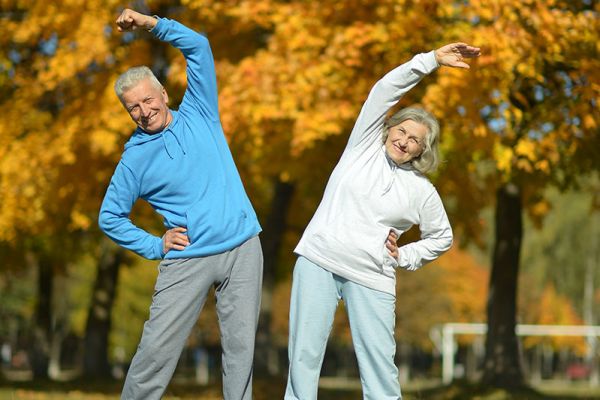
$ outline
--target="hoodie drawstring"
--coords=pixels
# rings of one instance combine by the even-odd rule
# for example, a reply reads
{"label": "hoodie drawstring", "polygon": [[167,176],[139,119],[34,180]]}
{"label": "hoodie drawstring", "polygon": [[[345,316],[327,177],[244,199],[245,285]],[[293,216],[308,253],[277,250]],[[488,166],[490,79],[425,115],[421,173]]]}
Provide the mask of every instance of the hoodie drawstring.
{"label": "hoodie drawstring", "polygon": [[163,142],[164,147],[166,152],[171,159],[175,158],[174,157],[173,149],[170,150],[169,145],[170,139],[169,141],[168,137],[173,137],[179,147],[182,151],[184,155],[186,154],[185,150],[180,141],[174,133],[169,130],[165,130],[161,135]]}

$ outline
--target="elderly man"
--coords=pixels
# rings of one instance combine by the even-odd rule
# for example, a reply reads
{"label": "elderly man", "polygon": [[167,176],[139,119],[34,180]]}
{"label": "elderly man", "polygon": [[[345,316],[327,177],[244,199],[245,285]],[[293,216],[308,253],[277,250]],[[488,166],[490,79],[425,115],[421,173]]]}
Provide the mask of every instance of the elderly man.
{"label": "elderly man", "polygon": [[[137,127],[127,144],[107,190],[99,215],[99,225],[106,234],[120,245],[150,259],[161,259],[149,317],[144,326],[142,338],[127,375],[121,399],[160,399],[172,376],[186,340],[195,324],[211,287],[216,287],[217,311],[221,332],[224,399],[252,399],[252,365],[261,291],[263,259],[258,234],[261,230],[252,206],[245,192],[220,124],[214,63],[209,44],[205,37],[173,20],[145,15],[126,8],[116,21],[119,31],[146,29],[157,37],[179,49],[186,59],[188,86],[178,111],[169,109],[167,92],[148,67],[133,67],[120,76],[115,85],[115,92]],[[134,225],[128,217],[137,198],[145,199],[163,218],[166,231],[162,237],[154,236]]]}

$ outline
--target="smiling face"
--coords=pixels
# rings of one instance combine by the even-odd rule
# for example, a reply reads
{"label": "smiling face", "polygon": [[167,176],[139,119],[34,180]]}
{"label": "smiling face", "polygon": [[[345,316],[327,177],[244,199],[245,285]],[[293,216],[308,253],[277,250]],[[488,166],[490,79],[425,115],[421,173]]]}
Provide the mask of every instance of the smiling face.
{"label": "smiling face", "polygon": [[423,151],[427,133],[427,126],[409,119],[387,129],[388,133],[385,143],[385,148],[388,155],[396,164],[403,164],[411,161],[420,156]]}
{"label": "smiling face", "polygon": [[128,89],[122,93],[121,98],[122,103],[135,123],[147,133],[157,133],[163,130],[172,121],[172,116],[167,104],[168,100],[168,96],[164,88],[157,87],[150,79],[146,78],[140,81],[134,86]]}

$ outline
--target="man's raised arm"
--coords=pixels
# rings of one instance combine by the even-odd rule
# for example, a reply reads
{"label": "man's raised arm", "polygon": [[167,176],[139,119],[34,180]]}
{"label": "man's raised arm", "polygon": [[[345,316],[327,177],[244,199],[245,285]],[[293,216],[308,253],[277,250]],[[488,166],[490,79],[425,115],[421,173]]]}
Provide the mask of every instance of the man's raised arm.
{"label": "man's raised arm", "polygon": [[180,50],[185,57],[187,66],[186,71],[188,86],[179,110],[186,110],[189,105],[214,121],[219,119],[218,109],[217,86],[214,62],[210,46],[206,37],[178,22],[167,18],[159,18],[139,13],[130,9],[125,9],[116,20],[117,27],[120,32],[131,31],[141,28],[152,32],[158,39],[169,43]]}

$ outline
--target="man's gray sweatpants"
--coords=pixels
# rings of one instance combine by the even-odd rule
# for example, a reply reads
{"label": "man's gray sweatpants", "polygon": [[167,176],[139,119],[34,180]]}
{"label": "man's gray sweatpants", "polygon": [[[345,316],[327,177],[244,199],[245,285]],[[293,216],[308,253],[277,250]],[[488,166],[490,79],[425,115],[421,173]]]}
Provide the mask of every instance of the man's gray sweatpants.
{"label": "man's gray sweatpants", "polygon": [[132,400],[149,400],[160,399],[167,387],[178,362],[182,350],[204,304],[211,287],[215,284],[216,306],[221,335],[223,391],[225,400],[247,400],[252,398],[252,371],[255,337],[258,319],[262,281],[263,258],[259,238],[253,237],[238,247],[224,253],[200,258],[176,259],[163,260],[160,264],[148,321],[145,322],[142,337],[126,378],[121,399]]}

